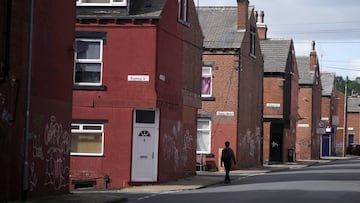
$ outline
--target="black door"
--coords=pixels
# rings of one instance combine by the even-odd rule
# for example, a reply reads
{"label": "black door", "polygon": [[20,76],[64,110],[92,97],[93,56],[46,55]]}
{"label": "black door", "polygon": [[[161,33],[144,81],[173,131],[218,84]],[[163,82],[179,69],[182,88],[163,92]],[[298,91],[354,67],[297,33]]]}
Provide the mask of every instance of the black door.
{"label": "black door", "polygon": [[272,122],[270,132],[270,154],[269,161],[272,162],[281,162],[283,161],[282,156],[283,136],[283,125],[281,124],[273,124]]}

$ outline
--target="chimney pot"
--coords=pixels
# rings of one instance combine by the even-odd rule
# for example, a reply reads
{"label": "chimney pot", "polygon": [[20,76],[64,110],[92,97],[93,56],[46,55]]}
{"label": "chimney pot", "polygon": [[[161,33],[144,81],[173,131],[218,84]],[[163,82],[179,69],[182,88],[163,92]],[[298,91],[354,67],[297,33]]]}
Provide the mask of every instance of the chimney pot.
{"label": "chimney pot", "polygon": [[261,17],[260,23],[257,23],[257,29],[258,35],[260,40],[266,40],[267,38],[267,26],[264,22],[264,11],[261,11],[260,14],[260,19]]}
{"label": "chimney pot", "polygon": [[316,45],[315,41],[312,41],[312,51],[315,51],[315,45]]}
{"label": "chimney pot", "polygon": [[310,70],[313,71],[318,67],[318,63],[317,54],[315,48],[315,41],[312,41],[312,49],[310,53]]}

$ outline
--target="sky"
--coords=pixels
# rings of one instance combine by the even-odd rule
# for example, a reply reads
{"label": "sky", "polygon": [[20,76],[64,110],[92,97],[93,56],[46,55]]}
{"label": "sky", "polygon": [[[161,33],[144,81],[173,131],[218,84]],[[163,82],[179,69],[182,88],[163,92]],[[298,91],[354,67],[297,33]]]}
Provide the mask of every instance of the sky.
{"label": "sky", "polygon": [[[250,5],[254,5],[257,12],[264,11],[265,14],[264,21],[268,28],[267,38],[290,38],[294,40],[296,56],[309,56],[311,49],[311,42],[315,40],[317,54],[319,58],[321,71],[335,72],[337,76],[341,76],[345,79],[347,76],[351,81],[360,76],[360,0],[249,0]],[[195,4],[201,6],[237,6],[237,0],[194,0]]]}

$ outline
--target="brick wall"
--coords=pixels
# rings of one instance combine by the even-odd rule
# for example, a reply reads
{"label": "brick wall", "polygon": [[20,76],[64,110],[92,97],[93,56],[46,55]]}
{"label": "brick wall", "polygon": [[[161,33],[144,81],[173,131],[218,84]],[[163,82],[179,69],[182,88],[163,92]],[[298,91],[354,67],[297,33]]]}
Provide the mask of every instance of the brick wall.
{"label": "brick wall", "polygon": [[[265,77],[264,80],[264,118],[282,118],[283,116],[283,111],[284,105],[283,103],[284,99],[283,95],[284,93],[283,89],[284,83],[284,79],[280,77],[279,78],[273,77]],[[278,106],[274,107],[275,104],[280,106]]]}
{"label": "brick wall", "polygon": [[301,88],[300,88],[298,100],[299,102],[299,108],[298,112],[302,120],[299,120],[297,124],[296,145],[296,149],[297,159],[300,160],[306,160],[311,159],[311,147],[312,123],[312,90],[309,86],[309,88],[303,88],[305,87]]}
{"label": "brick wall", "polygon": [[[360,114],[358,113],[348,113],[347,116],[347,129],[348,127],[347,134],[347,139],[349,135],[354,135],[354,142],[355,144],[359,144],[360,142]],[[348,144],[348,139],[347,142],[346,144]]]}
{"label": "brick wall", "polygon": [[[338,115],[339,121],[337,128],[336,135],[336,148],[335,155],[337,156],[341,156],[343,155],[344,137],[344,104],[345,96],[343,92],[337,91],[337,99],[338,97],[337,106],[337,110],[336,114]],[[345,140],[345,148],[347,145],[347,140]]]}

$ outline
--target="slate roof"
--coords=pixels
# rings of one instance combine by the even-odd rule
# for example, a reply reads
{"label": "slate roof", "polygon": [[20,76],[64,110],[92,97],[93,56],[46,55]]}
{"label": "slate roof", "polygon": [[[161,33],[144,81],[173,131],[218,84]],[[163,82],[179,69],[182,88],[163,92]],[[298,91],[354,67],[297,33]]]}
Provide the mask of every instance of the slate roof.
{"label": "slate roof", "polygon": [[321,77],[322,91],[322,96],[331,96],[333,92],[334,87],[335,73],[333,72],[321,72]]}
{"label": "slate roof", "polygon": [[[198,7],[198,14],[201,27],[203,31],[204,37],[204,42],[203,46],[208,49],[227,48],[241,48],[241,44],[243,40],[245,34],[245,30],[237,30],[237,19],[238,21],[237,12],[237,7]],[[252,13],[252,7],[249,7]]]}
{"label": "slate roof", "polygon": [[359,113],[360,111],[360,97],[348,97],[347,100],[347,112],[354,113]]}
{"label": "slate roof", "polygon": [[134,0],[129,2],[130,5],[127,7],[105,6],[79,6],[76,10],[76,14],[77,18],[90,18],[111,19],[118,18],[118,19],[141,18],[139,19],[146,18],[159,18],[164,7],[167,1],[168,0]]}
{"label": "slate roof", "polygon": [[315,73],[314,71],[310,71],[310,58],[306,56],[298,56],[300,57],[296,57],[299,74],[299,85],[312,85],[314,81],[314,77]]}
{"label": "slate roof", "polygon": [[265,40],[260,40],[261,50],[264,57],[264,72],[272,72],[285,73],[291,45],[291,40],[287,39],[269,39]]}

